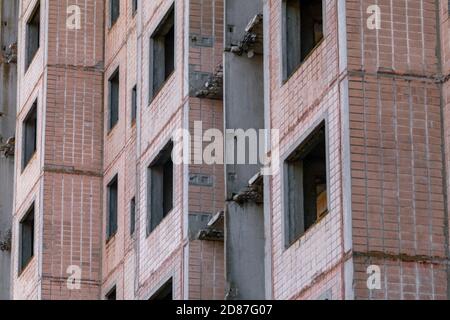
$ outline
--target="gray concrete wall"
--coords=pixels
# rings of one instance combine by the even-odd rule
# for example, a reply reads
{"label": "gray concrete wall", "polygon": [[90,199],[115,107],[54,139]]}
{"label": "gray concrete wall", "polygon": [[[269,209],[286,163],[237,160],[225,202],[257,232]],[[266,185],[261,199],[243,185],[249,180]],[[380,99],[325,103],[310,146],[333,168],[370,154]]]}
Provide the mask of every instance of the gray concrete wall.
{"label": "gray concrete wall", "polygon": [[[11,63],[7,63],[3,58],[0,58],[0,135],[4,142],[15,135],[16,103],[17,73],[17,67],[15,62]],[[10,157],[6,158],[2,153],[0,156],[0,241],[2,241],[11,228],[13,203],[14,163],[14,158]],[[0,26],[1,56],[9,55],[9,46],[17,42],[17,34],[18,12],[19,2],[15,0],[0,0]],[[0,300],[10,299],[10,251],[0,251]]]}
{"label": "gray concrete wall", "polygon": [[228,205],[226,217],[226,231],[225,235],[226,247],[226,278],[228,286],[227,300],[261,300],[265,299],[265,282],[264,249],[264,217],[263,206],[250,202],[240,205],[231,201]]}
{"label": "gray concrete wall", "polygon": [[[250,299],[265,299],[264,251],[265,247],[264,236],[264,207],[251,201],[239,204],[232,200],[234,196],[248,186],[249,180],[259,172],[261,164],[247,164],[241,165],[231,164],[226,166],[225,178],[226,182],[227,204],[225,216],[225,245],[227,293],[227,299],[235,300]],[[238,46],[243,37],[248,23],[258,14],[263,14],[263,0],[225,0],[225,43],[224,64],[224,111],[225,129],[258,129],[264,129],[264,63],[263,55],[259,54],[249,57],[245,52],[241,55],[229,51],[232,46]],[[225,153],[229,155],[230,151],[226,146]]]}
{"label": "gray concrete wall", "polygon": [[[244,54],[240,56],[227,51],[224,55],[224,85],[225,129],[264,129],[264,79],[263,56],[258,54],[251,58]],[[237,45],[243,36],[246,26],[256,14],[262,13],[263,9],[263,2],[259,0],[251,0],[247,1],[235,0],[226,0],[225,43],[226,50],[233,45]],[[247,186],[249,179],[259,172],[260,165],[228,165],[226,169],[226,180],[227,198],[230,199],[233,194],[237,194],[241,189]],[[226,154],[231,151],[225,149]]]}

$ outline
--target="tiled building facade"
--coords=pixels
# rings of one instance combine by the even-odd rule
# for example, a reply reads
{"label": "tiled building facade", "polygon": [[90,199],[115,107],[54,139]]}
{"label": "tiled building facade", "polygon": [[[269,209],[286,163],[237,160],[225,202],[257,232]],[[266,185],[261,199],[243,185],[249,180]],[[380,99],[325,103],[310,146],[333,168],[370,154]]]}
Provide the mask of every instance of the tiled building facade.
{"label": "tiled building facade", "polygon": [[[445,1],[339,0],[219,0],[91,1],[23,0],[19,5],[18,85],[11,278],[12,298],[21,299],[438,299],[448,299],[448,219],[449,143],[447,101],[449,43],[448,6]],[[276,129],[278,134],[266,132],[262,139],[277,171],[274,175],[258,176],[260,165],[174,163],[169,156],[177,129],[185,129],[195,136],[199,121],[205,134],[210,129]],[[194,150],[209,143],[194,136]]]}

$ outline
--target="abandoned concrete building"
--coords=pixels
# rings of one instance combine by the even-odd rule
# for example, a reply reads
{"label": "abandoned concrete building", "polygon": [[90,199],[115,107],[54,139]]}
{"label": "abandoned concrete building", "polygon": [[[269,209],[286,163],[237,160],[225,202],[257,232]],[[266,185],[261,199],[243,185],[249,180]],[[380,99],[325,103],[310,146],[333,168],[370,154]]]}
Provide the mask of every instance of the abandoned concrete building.
{"label": "abandoned concrete building", "polygon": [[[26,0],[0,0],[1,33],[0,80],[0,299],[195,299],[450,299],[448,204],[450,176],[450,26],[448,1],[431,0],[398,1],[386,0],[96,0],[92,1]],[[172,158],[177,146],[173,133],[183,128],[193,135],[194,153],[214,140],[200,138],[195,131],[201,122],[200,136],[214,128],[224,132],[258,130],[257,148],[270,162],[272,173],[263,173],[264,161],[241,163],[195,161],[179,163]],[[239,142],[237,135],[223,145],[226,157]]]}

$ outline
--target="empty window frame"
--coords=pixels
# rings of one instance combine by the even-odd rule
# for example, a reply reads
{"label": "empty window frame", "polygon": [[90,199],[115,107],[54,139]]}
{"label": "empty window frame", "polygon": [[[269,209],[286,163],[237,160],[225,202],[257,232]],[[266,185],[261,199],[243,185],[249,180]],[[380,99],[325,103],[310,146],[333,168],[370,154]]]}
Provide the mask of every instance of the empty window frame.
{"label": "empty window frame", "polygon": [[286,245],[290,246],[318,221],[328,213],[328,182],[327,167],[326,134],[325,123],[321,123],[308,137],[286,160],[284,165],[285,215]]}
{"label": "empty window frame", "polygon": [[119,69],[117,69],[112,75],[108,81],[109,85],[109,130],[113,129],[117,123],[119,119],[119,98],[120,82]]}
{"label": "empty window frame", "polygon": [[105,296],[105,300],[117,300],[117,290],[115,285]]}
{"label": "empty window frame", "polygon": [[118,19],[120,15],[120,0],[110,0],[110,27],[112,27]]}
{"label": "empty window frame", "polygon": [[132,88],[131,97],[131,123],[134,124],[136,120],[137,114],[137,85],[136,85]]}
{"label": "empty window frame", "polygon": [[116,175],[107,186],[108,215],[107,216],[107,240],[111,239],[115,235],[117,231],[118,205],[118,176]]}
{"label": "empty window frame", "polygon": [[137,12],[138,8],[138,0],[132,0],[132,13],[133,17]]}
{"label": "empty window frame", "polygon": [[155,31],[151,37],[150,42],[150,96],[150,102],[158,92],[175,69],[175,40],[174,7],[173,5],[171,8]]}
{"label": "empty window frame", "polygon": [[173,300],[173,280],[171,279],[167,282],[154,294],[152,296],[149,300],[154,301]]}
{"label": "empty window frame", "polygon": [[173,176],[174,178],[173,169],[174,169],[171,155],[173,148],[173,143],[169,142],[159,154],[154,161],[148,168],[148,203],[147,226],[147,235],[149,235],[162,221],[170,212],[173,208]]}
{"label": "empty window frame", "polygon": [[34,58],[36,54],[40,47],[40,3],[39,1],[32,13],[26,24],[26,43],[25,70],[27,70]]}
{"label": "empty window frame", "polygon": [[324,37],[323,16],[323,0],[283,0],[283,39],[284,79],[289,78],[306,59]]}
{"label": "empty window frame", "polygon": [[20,240],[19,271],[20,274],[23,271],[34,256],[34,230],[35,212],[34,203],[20,222]]}
{"label": "empty window frame", "polygon": [[130,202],[130,235],[132,235],[135,233],[136,215],[136,206],[135,197],[133,197]]}
{"label": "empty window frame", "polygon": [[23,132],[22,131],[23,136],[22,159],[22,170],[26,167],[32,158],[35,153],[37,149],[37,100],[32,106],[26,117],[23,122],[22,128]]}

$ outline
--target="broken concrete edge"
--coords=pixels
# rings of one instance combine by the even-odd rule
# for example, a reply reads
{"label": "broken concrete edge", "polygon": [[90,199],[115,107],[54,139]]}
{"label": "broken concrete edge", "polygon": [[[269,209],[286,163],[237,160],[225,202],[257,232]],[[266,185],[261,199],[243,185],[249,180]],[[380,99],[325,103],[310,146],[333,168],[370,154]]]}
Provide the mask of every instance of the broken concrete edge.
{"label": "broken concrete edge", "polygon": [[247,53],[249,58],[253,57],[255,53],[262,54],[261,47],[260,50],[255,49],[259,43],[262,48],[262,41],[257,41],[263,39],[263,14],[261,13],[255,15],[250,21],[245,29],[241,39],[237,45],[233,45],[225,51],[229,51],[240,56],[241,54]]}
{"label": "broken concrete edge", "polygon": [[195,238],[198,240],[209,241],[224,241],[224,212],[220,211],[213,216],[209,221],[206,228],[199,230]]}
{"label": "broken concrete edge", "polygon": [[8,138],[6,142],[4,144],[3,142],[3,138],[4,137],[0,136],[0,155],[1,153],[6,158],[14,156],[15,152],[15,137]]}
{"label": "broken concrete edge", "polygon": [[249,180],[248,186],[242,189],[238,194],[234,195],[233,201],[241,205],[247,202],[253,202],[257,204],[262,204],[264,200],[263,197],[263,190],[264,180],[261,172],[259,172]]}
{"label": "broken concrete edge", "polygon": [[0,251],[9,252],[11,251],[12,237],[12,231],[10,228],[3,236],[0,231]]}
{"label": "broken concrete edge", "polygon": [[203,84],[203,87],[194,92],[193,96],[199,98],[206,98],[216,100],[223,100],[223,65],[219,64],[216,68],[214,72],[208,76],[206,80]]}

